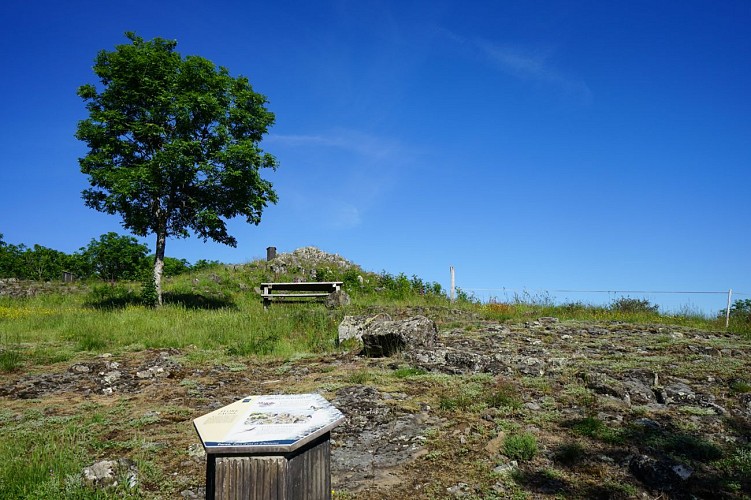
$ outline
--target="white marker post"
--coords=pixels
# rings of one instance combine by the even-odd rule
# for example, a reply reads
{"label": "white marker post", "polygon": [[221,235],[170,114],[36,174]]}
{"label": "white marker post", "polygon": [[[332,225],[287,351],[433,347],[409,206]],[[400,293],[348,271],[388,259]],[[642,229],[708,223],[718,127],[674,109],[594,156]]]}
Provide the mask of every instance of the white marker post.
{"label": "white marker post", "polygon": [[450,298],[451,302],[454,302],[456,297],[455,292],[455,270],[453,266],[450,266]]}
{"label": "white marker post", "polygon": [[731,305],[732,293],[732,289],[729,289],[728,294],[727,304],[726,313],[726,328],[730,327],[729,326],[730,313]]}

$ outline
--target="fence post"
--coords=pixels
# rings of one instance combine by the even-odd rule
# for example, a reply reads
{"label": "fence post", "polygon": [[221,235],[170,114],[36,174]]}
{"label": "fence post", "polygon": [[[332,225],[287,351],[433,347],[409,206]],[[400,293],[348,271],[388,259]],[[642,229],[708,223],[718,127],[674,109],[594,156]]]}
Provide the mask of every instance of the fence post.
{"label": "fence post", "polygon": [[451,302],[455,302],[455,270],[453,266],[450,266],[450,274],[451,278],[450,285],[450,298]]}
{"label": "fence post", "polygon": [[729,326],[730,312],[731,307],[732,289],[729,289],[728,294],[727,302],[726,315],[726,328],[730,327]]}

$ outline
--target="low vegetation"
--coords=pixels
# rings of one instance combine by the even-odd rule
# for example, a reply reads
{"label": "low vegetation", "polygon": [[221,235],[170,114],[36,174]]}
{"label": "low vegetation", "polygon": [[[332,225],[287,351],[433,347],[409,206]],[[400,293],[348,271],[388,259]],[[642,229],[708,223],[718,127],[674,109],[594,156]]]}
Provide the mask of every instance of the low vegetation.
{"label": "low vegetation", "polygon": [[[237,267],[208,262],[166,278],[163,308],[151,308],[147,288],[141,280],[63,284],[54,291],[21,298],[0,297],[0,411],[0,498],[172,498],[202,483],[201,462],[185,455],[195,439],[189,420],[207,411],[207,391],[223,394],[222,404],[266,380],[264,390],[318,390],[329,396],[344,386],[368,386],[395,397],[402,410],[418,414],[427,407],[440,419],[422,437],[426,453],[402,473],[431,483],[414,496],[440,499],[456,484],[473,483],[467,498],[529,498],[561,496],[628,498],[645,489],[631,478],[611,477],[602,455],[614,456],[636,443],[645,443],[671,457],[690,462],[697,471],[717,471],[717,487],[730,497],[748,495],[751,452],[746,441],[723,441],[698,434],[690,427],[706,417],[707,407],[683,406],[684,426],[665,434],[608,419],[614,403],[581,382],[576,373],[564,370],[561,379],[434,373],[398,360],[361,362],[346,346],[336,345],[337,327],[344,315],[385,313],[393,317],[423,313],[436,321],[442,333],[462,331],[470,338],[486,324],[521,325],[545,317],[604,325],[638,324],[655,333],[641,341],[660,366],[675,364],[675,374],[696,372],[723,380],[726,394],[746,398],[751,386],[743,365],[728,357],[721,366],[708,366],[675,356],[685,346],[680,338],[663,332],[688,328],[724,336],[711,338],[703,349],[732,349],[751,340],[750,304],[740,300],[732,306],[729,332],[724,328],[724,312],[715,319],[694,315],[665,315],[646,300],[622,298],[605,307],[527,298],[501,303],[482,304],[463,294],[452,304],[440,285],[402,274],[372,273],[349,263],[299,260],[273,262],[256,261]],[[23,390],[26,379],[45,380],[46,374],[68,373],[79,363],[105,363],[110,357],[136,364],[156,352],[180,367],[170,388],[174,392],[106,397],[94,393],[12,398],[9,391]],[[353,303],[338,310],[319,304],[275,304],[266,311],[255,289],[264,281],[292,281],[296,279],[342,280]],[[80,471],[95,459],[123,455],[136,464],[141,475],[135,489],[122,484],[106,493],[83,486]],[[640,368],[640,360],[618,352],[591,363],[592,369],[622,370]],[[648,408],[632,405],[625,420],[663,418]],[[338,490],[334,498],[378,498],[378,494]],[[518,461],[518,469],[507,474],[488,450],[502,461]],[[551,342],[544,328],[538,339],[518,339],[522,342]],[[593,349],[618,349],[604,341]]]}

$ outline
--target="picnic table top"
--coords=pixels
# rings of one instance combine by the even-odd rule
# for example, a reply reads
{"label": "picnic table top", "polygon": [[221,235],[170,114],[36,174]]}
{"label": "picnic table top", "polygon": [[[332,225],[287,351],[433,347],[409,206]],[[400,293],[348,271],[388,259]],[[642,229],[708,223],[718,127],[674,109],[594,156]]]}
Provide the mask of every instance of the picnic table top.
{"label": "picnic table top", "polygon": [[334,290],[343,285],[343,282],[284,282],[280,283],[261,283],[261,287],[266,290],[270,290],[274,289],[278,290],[301,291],[306,291],[325,290],[330,289]]}

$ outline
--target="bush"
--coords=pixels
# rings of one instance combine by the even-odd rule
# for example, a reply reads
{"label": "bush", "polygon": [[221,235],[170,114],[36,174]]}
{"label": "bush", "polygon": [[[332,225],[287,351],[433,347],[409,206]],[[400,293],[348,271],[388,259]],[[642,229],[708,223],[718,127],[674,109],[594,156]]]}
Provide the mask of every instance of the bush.
{"label": "bush", "polygon": [[503,444],[503,454],[512,459],[523,461],[531,460],[538,453],[538,448],[535,436],[530,433],[525,433],[521,434],[514,434],[506,437]]}
{"label": "bush", "polygon": [[143,279],[141,287],[140,296],[141,303],[145,306],[150,307],[154,307],[158,305],[158,294],[154,276],[151,274],[147,274],[147,276]]}
{"label": "bush", "polygon": [[[730,308],[730,319],[744,323],[751,324],[751,299],[745,299],[741,300],[736,300]],[[723,309],[717,316],[724,319],[727,313],[727,309]]]}
{"label": "bush", "polygon": [[627,297],[620,297],[622,298],[615,299],[610,306],[610,310],[625,313],[642,313],[657,314],[658,312],[659,306],[655,304],[651,304],[649,300],[645,299],[638,299]]}
{"label": "bush", "polygon": [[486,392],[484,400],[488,407],[495,408],[507,408],[516,410],[522,407],[522,401],[519,396],[517,390],[511,385],[503,381],[498,381]]}

